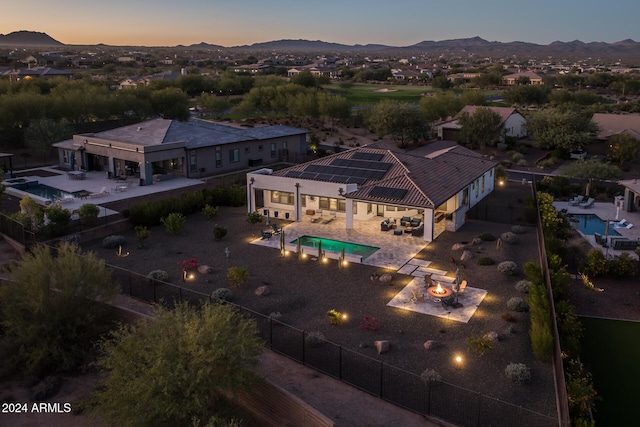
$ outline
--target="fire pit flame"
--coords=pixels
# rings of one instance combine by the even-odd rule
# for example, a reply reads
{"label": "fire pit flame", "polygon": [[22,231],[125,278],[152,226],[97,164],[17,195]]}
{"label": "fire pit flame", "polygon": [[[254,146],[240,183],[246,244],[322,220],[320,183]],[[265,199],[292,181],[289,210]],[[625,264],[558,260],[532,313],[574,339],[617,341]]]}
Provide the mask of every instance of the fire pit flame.
{"label": "fire pit flame", "polygon": [[434,289],[434,293],[439,294],[444,294],[445,292],[445,291],[442,287],[440,283],[438,283],[435,290]]}

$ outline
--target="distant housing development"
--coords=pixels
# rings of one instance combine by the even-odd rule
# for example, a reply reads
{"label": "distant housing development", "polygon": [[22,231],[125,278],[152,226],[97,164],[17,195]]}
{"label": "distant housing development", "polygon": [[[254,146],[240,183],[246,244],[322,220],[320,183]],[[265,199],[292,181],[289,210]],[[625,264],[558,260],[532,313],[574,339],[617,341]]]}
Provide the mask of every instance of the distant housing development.
{"label": "distant housing development", "polygon": [[288,160],[306,152],[306,130],[286,126],[236,127],[196,119],[185,122],[163,119],[156,119],[99,133],[74,135],[73,139],[53,144],[58,151],[59,166],[71,170],[75,169],[104,171],[111,175],[139,175],[141,185],[150,185],[155,180],[168,179],[174,176],[197,178]]}

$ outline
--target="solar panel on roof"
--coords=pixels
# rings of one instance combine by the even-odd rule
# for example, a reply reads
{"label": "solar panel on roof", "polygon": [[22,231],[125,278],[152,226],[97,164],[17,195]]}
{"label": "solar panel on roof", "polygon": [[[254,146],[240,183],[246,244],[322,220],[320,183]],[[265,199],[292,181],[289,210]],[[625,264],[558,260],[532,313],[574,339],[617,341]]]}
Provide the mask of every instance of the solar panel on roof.
{"label": "solar panel on roof", "polygon": [[315,179],[315,178],[317,175],[317,173],[309,172],[303,172],[300,176],[301,178],[306,179]]}
{"label": "solar panel on roof", "polygon": [[349,177],[347,182],[350,183],[354,183],[361,184],[361,185],[366,183],[367,179],[363,178],[355,177]]}
{"label": "solar panel on roof", "polygon": [[297,171],[288,171],[285,175],[285,176],[290,177],[300,177],[302,173],[303,172]]}
{"label": "solar panel on roof", "polygon": [[351,158],[356,159],[367,160],[380,161],[384,156],[384,154],[379,153],[361,152],[357,152],[353,154]]}
{"label": "solar panel on roof", "polygon": [[317,173],[316,179],[326,181],[330,181],[330,180],[333,175],[329,174],[325,174],[319,173],[318,175]]}
{"label": "solar panel on roof", "polygon": [[369,195],[375,197],[387,198],[400,200],[404,198],[408,191],[407,189],[402,189],[389,187],[375,186],[370,190]]}

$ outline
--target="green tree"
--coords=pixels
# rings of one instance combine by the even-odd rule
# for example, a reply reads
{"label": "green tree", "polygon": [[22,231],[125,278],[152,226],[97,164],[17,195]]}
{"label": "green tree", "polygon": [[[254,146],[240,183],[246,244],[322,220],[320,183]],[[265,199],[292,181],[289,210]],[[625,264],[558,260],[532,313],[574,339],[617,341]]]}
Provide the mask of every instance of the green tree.
{"label": "green tree", "polygon": [[428,128],[428,124],[424,117],[417,106],[392,100],[384,100],[370,107],[367,111],[365,119],[369,128],[382,136],[390,135],[400,148],[407,147],[410,142],[417,142],[427,135]]}
{"label": "green tree", "polygon": [[564,169],[564,174],[570,177],[588,180],[596,179],[599,180],[618,179],[622,176],[620,170],[616,167],[606,162],[603,162],[597,159],[591,159],[587,160],[578,160],[573,162]]}
{"label": "green tree", "polygon": [[221,116],[229,109],[231,105],[229,101],[219,96],[209,94],[205,93],[200,97],[198,102],[204,110],[217,117]]}
{"label": "green tree", "polygon": [[99,303],[110,300],[118,291],[104,262],[91,252],[83,255],[77,245],[63,244],[57,248],[57,256],[53,256],[51,249],[43,245],[38,245],[25,255],[13,271],[13,281],[0,287],[0,320],[4,334],[2,349],[4,362],[27,374],[40,374],[52,371],[63,371],[76,368],[85,361],[92,348],[94,340],[104,329],[100,323],[105,306]]}
{"label": "green tree", "polygon": [[464,111],[457,120],[461,127],[459,134],[459,142],[463,144],[468,145],[472,148],[479,148],[483,150],[488,146],[495,146],[499,140],[502,130],[502,120],[499,114],[486,107],[480,107],[471,115]]}
{"label": "green tree", "polygon": [[465,104],[462,100],[451,93],[443,92],[437,92],[430,96],[424,97],[420,100],[420,108],[427,121],[432,122],[439,120],[445,120],[458,114]]}
{"label": "green tree", "polygon": [[608,156],[611,160],[619,162],[621,168],[624,161],[632,161],[638,158],[638,154],[640,151],[640,141],[627,134],[620,134],[612,135],[609,139],[609,145]]}
{"label": "green tree", "polygon": [[317,86],[316,79],[310,71],[306,70],[301,72],[291,77],[290,81],[291,83],[300,85],[304,87],[312,88]]}
{"label": "green tree", "polygon": [[187,120],[189,116],[188,103],[188,98],[186,94],[179,89],[171,88],[154,91],[151,94],[151,102],[154,112],[166,119]]}
{"label": "green tree", "polygon": [[25,138],[28,148],[34,152],[41,155],[43,159],[43,165],[47,165],[47,159],[52,151],[52,144],[70,138],[73,133],[73,129],[64,122],[58,122],[48,119],[38,119],[31,121],[28,127],[25,131]]}
{"label": "green tree", "polygon": [[452,84],[449,80],[446,75],[442,75],[434,77],[431,83],[432,87],[435,88],[440,89],[444,91],[451,88]]}
{"label": "green tree", "polygon": [[213,415],[225,410],[229,406],[221,395],[225,392],[249,391],[257,378],[252,369],[262,348],[262,343],[258,336],[258,329],[255,322],[241,315],[230,305],[216,305],[207,303],[197,310],[184,303],[178,303],[173,310],[158,308],[154,322],[142,321],[130,328],[123,327],[101,342],[100,348],[102,356],[97,362],[97,366],[107,376],[104,385],[95,394],[92,400],[96,412],[117,425],[144,426],[167,425],[190,425],[194,419],[207,420]]}
{"label": "green tree", "polygon": [[546,150],[561,149],[568,153],[573,149],[585,146],[594,139],[597,129],[596,125],[591,122],[591,115],[574,108],[552,108],[541,111],[528,117],[526,127],[529,133],[538,143],[541,148]]}

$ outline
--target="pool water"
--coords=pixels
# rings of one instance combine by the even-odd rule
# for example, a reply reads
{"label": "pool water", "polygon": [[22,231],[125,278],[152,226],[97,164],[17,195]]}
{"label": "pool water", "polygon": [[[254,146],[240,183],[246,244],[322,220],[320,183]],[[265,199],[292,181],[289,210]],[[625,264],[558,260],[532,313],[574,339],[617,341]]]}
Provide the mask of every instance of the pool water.
{"label": "pool water", "polygon": [[[343,248],[346,254],[358,255],[365,259],[380,249],[381,248],[364,245],[316,237],[305,235],[299,238],[301,246],[317,248],[320,241],[323,249],[325,250],[337,252],[341,252]],[[297,239],[290,242],[297,245],[298,239]]]}
{"label": "pool water", "polygon": [[[606,221],[600,219],[597,215],[593,214],[572,214],[571,217],[577,225],[579,230],[586,235],[593,235],[596,233],[604,235],[606,230]],[[609,229],[607,235],[611,236],[620,235],[610,223]]]}
{"label": "pool water", "polygon": [[73,196],[69,193],[37,182],[31,182],[24,184],[17,184],[13,186],[13,188],[35,195],[45,198],[52,201],[56,199]]}

